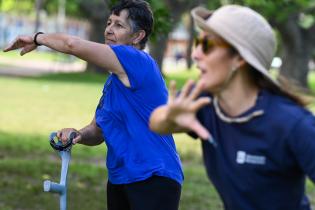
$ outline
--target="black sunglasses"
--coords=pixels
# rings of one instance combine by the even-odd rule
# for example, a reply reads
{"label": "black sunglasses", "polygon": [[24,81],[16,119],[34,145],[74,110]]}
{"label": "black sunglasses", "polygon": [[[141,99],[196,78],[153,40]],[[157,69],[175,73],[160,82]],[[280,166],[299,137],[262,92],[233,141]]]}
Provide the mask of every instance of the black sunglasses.
{"label": "black sunglasses", "polygon": [[201,44],[203,53],[206,54],[207,54],[214,49],[215,46],[217,46],[225,48],[230,48],[230,46],[228,44],[218,41],[213,40],[206,37],[195,37],[194,40],[194,44],[196,48],[199,44]]}

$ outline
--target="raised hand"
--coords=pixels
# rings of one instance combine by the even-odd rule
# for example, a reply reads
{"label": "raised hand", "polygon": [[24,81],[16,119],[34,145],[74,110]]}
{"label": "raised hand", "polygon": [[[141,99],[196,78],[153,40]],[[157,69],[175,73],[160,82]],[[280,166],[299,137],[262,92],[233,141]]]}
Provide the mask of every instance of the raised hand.
{"label": "raised hand", "polygon": [[21,52],[20,53],[21,56],[29,52],[33,51],[37,47],[34,42],[32,36],[20,36],[18,37],[6,47],[2,50],[5,52],[22,48]]}
{"label": "raised hand", "polygon": [[199,82],[194,86],[194,81],[188,81],[184,86],[182,90],[179,95],[176,95],[176,84],[173,80],[170,85],[170,93],[168,103],[167,105],[168,109],[168,118],[174,122],[179,126],[187,129],[196,132],[197,135],[203,139],[208,139],[210,135],[206,128],[203,127],[197,119],[196,116],[197,111],[202,107],[210,103],[211,99],[207,97],[201,97],[197,99],[201,92],[203,87],[203,84]]}

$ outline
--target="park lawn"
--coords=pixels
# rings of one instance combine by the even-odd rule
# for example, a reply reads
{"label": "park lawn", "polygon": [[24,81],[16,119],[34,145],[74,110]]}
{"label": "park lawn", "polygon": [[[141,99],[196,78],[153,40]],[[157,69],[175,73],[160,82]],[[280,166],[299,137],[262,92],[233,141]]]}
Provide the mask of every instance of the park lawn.
{"label": "park lawn", "polygon": [[[89,123],[94,114],[95,107],[98,102],[106,76],[102,75],[83,73],[74,74],[59,74],[42,76],[37,78],[20,78],[0,77],[0,177],[0,210],[7,210],[45,210],[58,209],[59,196],[43,192],[42,182],[47,179],[54,181],[59,181],[60,165],[60,160],[57,155],[48,144],[48,137],[51,132],[63,127],[75,127],[79,128]],[[72,158],[69,169],[68,204],[70,209],[81,210],[92,209],[90,210],[106,209],[106,186],[107,174],[105,166],[105,160],[106,148],[104,144],[96,147],[88,147],[80,145],[76,145],[72,152]],[[213,187],[207,179],[202,163],[199,142],[191,140],[186,134],[175,134],[177,147],[183,163],[185,178],[180,205],[180,210],[222,210],[222,203]],[[167,75],[167,81],[175,79],[180,87],[187,78],[197,78],[197,72],[192,71],[183,73],[171,73]],[[307,189],[312,201],[315,201],[315,188],[308,180]]]}
{"label": "park lawn", "polygon": [[[29,60],[40,61],[52,61],[50,62],[70,61],[70,55],[64,54],[58,52],[38,50],[34,51],[31,53],[27,54],[27,56],[20,56],[20,50],[13,50],[15,51],[11,51],[4,53],[1,50],[0,55],[0,59],[9,59],[16,60],[25,61]],[[1,60],[0,61],[1,64]]]}
{"label": "park lawn", "polygon": [[[48,137],[51,132],[63,127],[75,127],[79,128],[89,123],[93,116],[106,77],[101,75],[82,73],[75,74],[59,74],[43,76],[36,78],[20,78],[0,77],[0,164],[0,210],[58,209],[59,196],[43,192],[43,181],[47,179],[58,182],[60,174],[60,160],[57,155],[48,144]],[[80,145],[76,145],[72,152],[72,158],[69,169],[68,209],[83,210],[89,209],[93,210],[106,209],[106,188],[107,172],[105,166],[106,146],[102,145],[95,147],[88,147]],[[212,186],[206,177],[201,159],[199,142],[191,140],[186,134],[180,134],[175,137],[179,152],[184,163],[185,182],[183,188],[180,210],[201,209],[222,209],[222,204]]]}

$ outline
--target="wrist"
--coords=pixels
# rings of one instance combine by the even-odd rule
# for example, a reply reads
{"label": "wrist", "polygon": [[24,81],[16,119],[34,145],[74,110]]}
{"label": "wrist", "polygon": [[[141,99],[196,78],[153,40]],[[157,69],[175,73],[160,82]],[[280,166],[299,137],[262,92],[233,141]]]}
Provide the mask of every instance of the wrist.
{"label": "wrist", "polygon": [[45,34],[42,32],[39,32],[35,33],[35,34],[33,38],[33,41],[36,46],[40,46],[43,45],[39,43],[37,39],[39,38],[37,37],[41,34]]}

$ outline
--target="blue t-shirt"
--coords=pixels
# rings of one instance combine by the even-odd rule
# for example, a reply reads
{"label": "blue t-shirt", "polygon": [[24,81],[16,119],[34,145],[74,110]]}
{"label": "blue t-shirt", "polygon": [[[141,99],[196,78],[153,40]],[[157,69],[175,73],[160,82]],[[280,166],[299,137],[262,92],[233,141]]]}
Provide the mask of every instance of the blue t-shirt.
{"label": "blue t-shirt", "polygon": [[156,62],[146,53],[130,46],[116,45],[111,47],[122,65],[128,77],[131,87],[126,87],[114,73],[110,75],[104,86],[102,97],[96,111],[96,123],[101,129],[108,149],[106,162],[108,170],[109,181],[114,184],[125,184],[143,180],[155,175],[171,178],[181,184],[183,181],[183,175],[180,160],[176,150],[174,140],[171,135],[159,135],[151,131],[148,125],[151,112],[160,105],[166,103],[168,95],[166,86]]}
{"label": "blue t-shirt", "polygon": [[[315,119],[312,114],[288,99],[271,93],[263,89],[257,98],[256,105],[238,117],[244,117],[249,115],[255,111],[263,110],[264,114],[256,117],[247,122],[241,123],[229,123],[222,121],[217,114],[213,105],[209,105],[199,110],[197,117],[200,121],[211,133],[218,146],[216,146],[206,141],[202,141],[202,148],[205,166],[209,177],[215,186],[222,199],[226,210],[306,210],[310,209],[309,202],[305,194],[305,177],[307,174],[314,183],[315,179]],[[192,136],[197,137],[192,132]]]}

